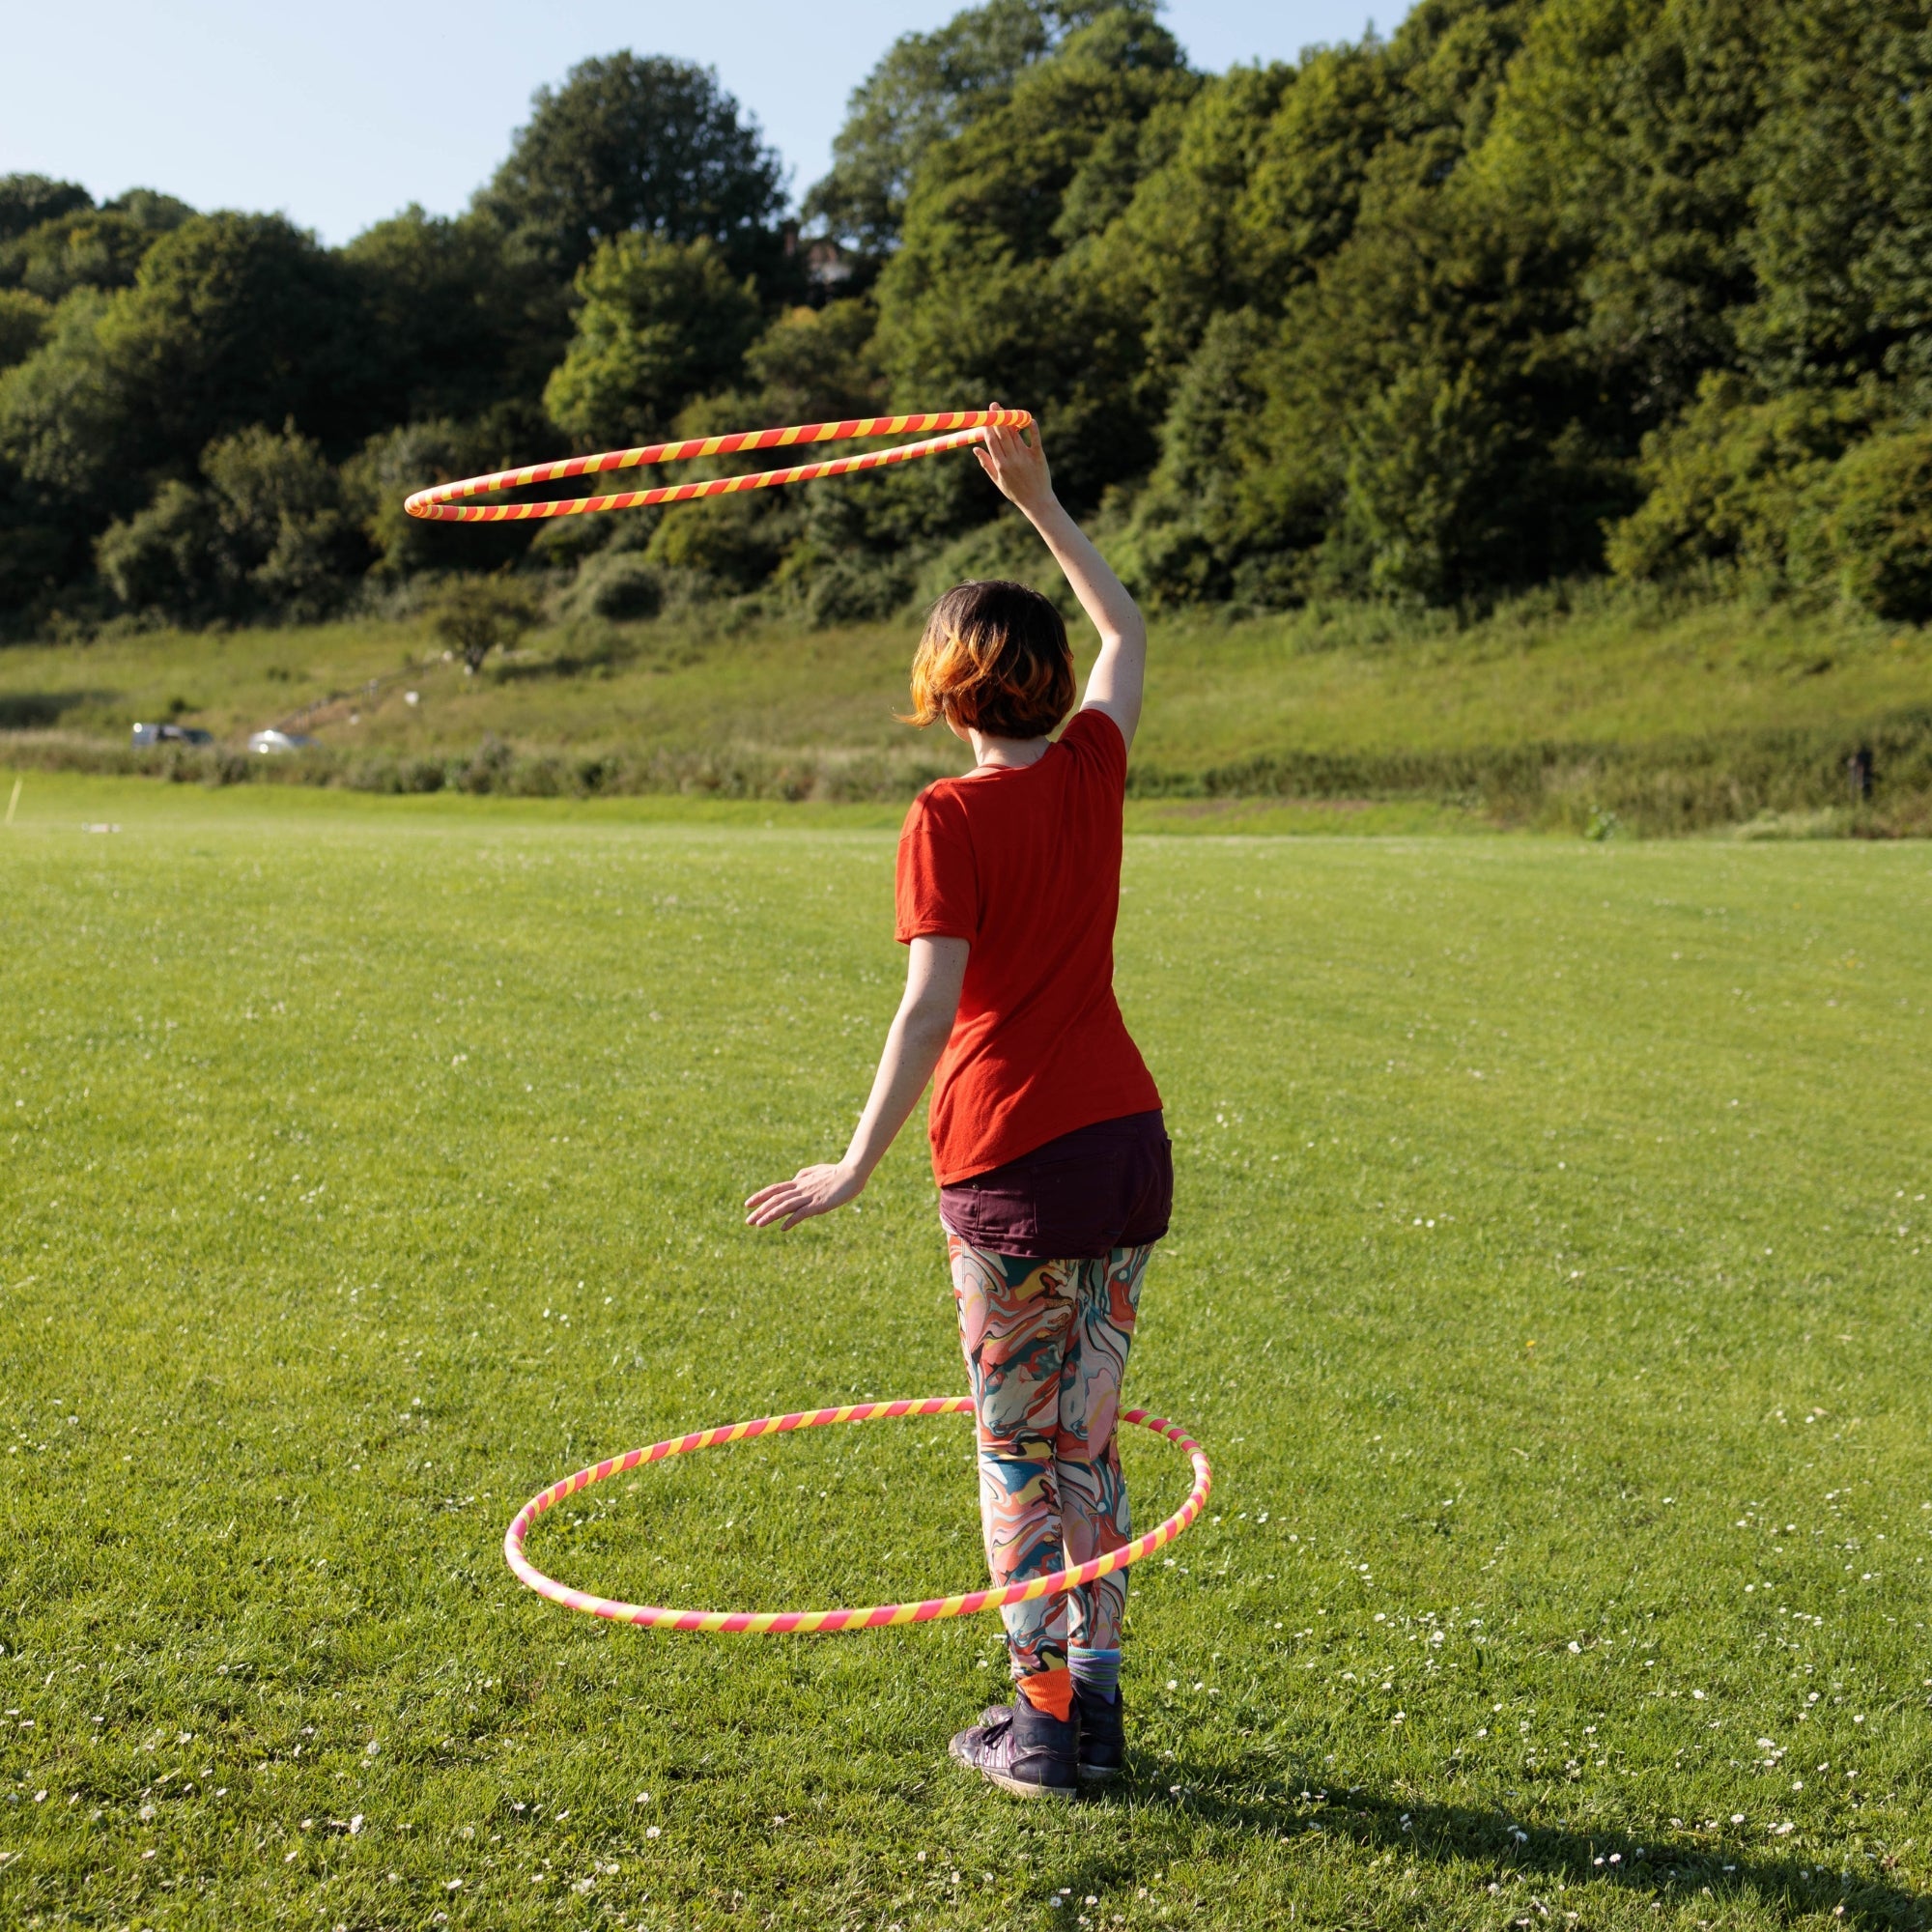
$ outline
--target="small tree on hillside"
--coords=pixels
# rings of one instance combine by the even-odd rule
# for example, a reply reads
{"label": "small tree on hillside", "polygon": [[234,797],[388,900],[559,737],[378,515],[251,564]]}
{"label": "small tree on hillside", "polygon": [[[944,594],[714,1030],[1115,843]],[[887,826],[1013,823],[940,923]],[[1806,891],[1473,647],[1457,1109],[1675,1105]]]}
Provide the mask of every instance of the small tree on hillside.
{"label": "small tree on hillside", "polygon": [[513,646],[538,620],[539,611],[535,597],[526,586],[500,577],[460,579],[442,591],[429,609],[431,627],[440,640],[462,657],[469,674],[475,674],[493,648]]}

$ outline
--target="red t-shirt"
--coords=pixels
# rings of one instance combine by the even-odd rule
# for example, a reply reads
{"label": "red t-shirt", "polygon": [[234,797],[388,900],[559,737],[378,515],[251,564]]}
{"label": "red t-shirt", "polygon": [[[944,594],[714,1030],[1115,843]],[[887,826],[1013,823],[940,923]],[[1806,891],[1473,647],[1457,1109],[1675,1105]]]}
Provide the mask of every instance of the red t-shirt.
{"label": "red t-shirt", "polygon": [[1078,1127],[1160,1108],[1159,1094],[1124,1024],[1113,991],[1113,941],[1119,905],[1126,750],[1119,728],[1103,711],[1081,710],[1038,761],[1023,768],[982,770],[932,784],[913,803],[900,837],[896,872],[896,936],[902,944],[925,935],[965,938],[971,946],[957,1014],[935,1076],[929,1117],[935,1173],[942,1187],[986,1172]]}

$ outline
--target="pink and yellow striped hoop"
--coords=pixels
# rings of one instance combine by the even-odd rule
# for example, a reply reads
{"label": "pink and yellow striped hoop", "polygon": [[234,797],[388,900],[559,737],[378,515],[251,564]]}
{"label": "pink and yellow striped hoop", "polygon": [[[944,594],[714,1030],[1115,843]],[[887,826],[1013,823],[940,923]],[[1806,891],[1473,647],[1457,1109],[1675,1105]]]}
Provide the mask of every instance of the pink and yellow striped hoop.
{"label": "pink and yellow striped hoop", "polygon": [[973,1411],[970,1396],[857,1404],[724,1425],[637,1449],[564,1478],[526,1502],[507,1528],[503,1554],[520,1581],[554,1603],[609,1620],[639,1626],[723,1634],[810,1634],[895,1627],[960,1616],[1069,1591],[1128,1566],[1175,1540],[1199,1516],[1211,1490],[1212,1472],[1208,1458],[1180,1425],[1138,1408],[1122,1413],[1121,1422],[1142,1425],[1188,1453],[1196,1480],[1181,1508],[1152,1530],[1092,1561],[1019,1584],[901,1604],[805,1611],[737,1612],[637,1605],[578,1591],[545,1577],[523,1554],[529,1525],[557,1502],[598,1482],[644,1464],[713,1446],[831,1424]]}
{"label": "pink and yellow striped hoop", "polygon": [[[989,409],[838,421],[714,436],[567,459],[431,486],[405,498],[405,509],[412,517],[447,522],[510,522],[596,513],[726,495],[900,464],[981,440],[987,425],[1026,428],[1034,421],[1028,411]],[[621,493],[507,504],[478,505],[460,500],[477,496],[608,471],[740,452],[929,431],[948,431],[922,441],[791,468]]]}

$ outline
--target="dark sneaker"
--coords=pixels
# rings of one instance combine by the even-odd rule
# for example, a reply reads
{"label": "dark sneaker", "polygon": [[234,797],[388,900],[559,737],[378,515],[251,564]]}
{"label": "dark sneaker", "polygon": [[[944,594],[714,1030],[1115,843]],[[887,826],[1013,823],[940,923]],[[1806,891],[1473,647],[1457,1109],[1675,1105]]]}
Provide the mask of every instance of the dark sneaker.
{"label": "dark sneaker", "polygon": [[1071,1718],[1063,1721],[1037,1710],[1024,1696],[1017,1696],[1012,1705],[986,1709],[980,1723],[952,1738],[950,1754],[1008,1791],[1026,1798],[1072,1796],[1076,1789],[1077,1722]]}
{"label": "dark sneaker", "polygon": [[1077,1775],[1082,1781],[1095,1782],[1113,1778],[1122,1771],[1124,1756],[1123,1703],[1118,1691],[1112,1700],[1075,1685],[1075,1705],[1078,1721]]}

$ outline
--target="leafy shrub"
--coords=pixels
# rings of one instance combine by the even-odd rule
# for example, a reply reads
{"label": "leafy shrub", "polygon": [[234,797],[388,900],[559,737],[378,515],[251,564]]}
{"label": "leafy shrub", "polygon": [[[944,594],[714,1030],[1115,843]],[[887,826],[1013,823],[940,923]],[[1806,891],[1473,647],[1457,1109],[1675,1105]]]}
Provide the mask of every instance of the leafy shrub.
{"label": "leafy shrub", "polygon": [[516,761],[515,753],[507,744],[493,736],[485,738],[468,761],[451,761],[447,775],[448,781],[461,790],[476,795],[505,791]]}
{"label": "leafy shrub", "polygon": [[339,477],[313,442],[296,434],[291,424],[277,437],[259,425],[212,444],[202,459],[202,469],[212,487],[223,538],[222,568],[232,579],[246,583],[256,601],[298,618],[318,616],[339,602],[347,582],[367,561],[367,549],[343,508]]}
{"label": "leafy shrub", "polygon": [[163,483],[147,508],[130,519],[112,524],[96,545],[97,564],[117,600],[130,610],[156,610],[186,618],[202,613],[215,601],[219,588],[217,565],[218,521],[209,494],[176,478]]}
{"label": "leafy shrub", "polygon": [[651,560],[675,571],[693,572],[714,580],[730,591],[750,591],[763,582],[780,562],[791,506],[764,499],[780,493],[762,492],[686,502],[668,509],[651,539],[646,554]]}
{"label": "leafy shrub", "polygon": [[1816,575],[1818,531],[1815,495],[1843,450],[1868,426],[1872,405],[1861,392],[1804,391],[1757,401],[1739,378],[1725,375],[1706,378],[1695,400],[1677,423],[1645,439],[1639,469],[1650,493],[1639,508],[1609,531],[1606,555],[1614,573],[1628,579],[1670,580],[1717,565],[1743,577],[1779,584]]}
{"label": "leafy shrub", "polygon": [[1824,532],[1842,595],[1887,620],[1921,623],[1932,619],[1932,429],[1919,428],[1872,438],[1846,453],[1830,480]]}
{"label": "leafy shrub", "polygon": [[1652,494],[1608,538],[1609,562],[1623,577],[1666,580],[1715,568],[1774,587],[1831,586],[1847,600],[1893,622],[1932,618],[1932,429],[1872,430],[1877,401],[1866,391],[1808,391],[1754,401],[1738,378],[1707,378],[1696,401],[1673,428],[1646,440],[1641,468]]}
{"label": "leafy shrub", "polygon": [[607,551],[588,556],[580,566],[570,601],[574,609],[612,622],[638,621],[656,617],[665,604],[665,580],[658,565],[634,551]]}
{"label": "leafy shrub", "polygon": [[174,479],[163,482],[146,510],[110,526],[97,544],[97,564],[118,600],[129,610],[155,610],[180,621],[269,611],[299,618],[318,616],[340,602],[351,576],[367,556],[358,532],[343,511],[339,479],[315,444],[287,428],[278,436],[257,425],[211,444],[201,458],[205,489]]}
{"label": "leafy shrub", "polygon": [[537,621],[541,611],[530,588],[501,576],[456,580],[444,587],[429,605],[427,613],[433,633],[461,659],[473,676],[493,649],[512,647]]}
{"label": "leafy shrub", "polygon": [[817,571],[810,580],[806,602],[808,621],[817,628],[887,618],[904,605],[912,586],[909,574],[885,559],[838,561]]}

